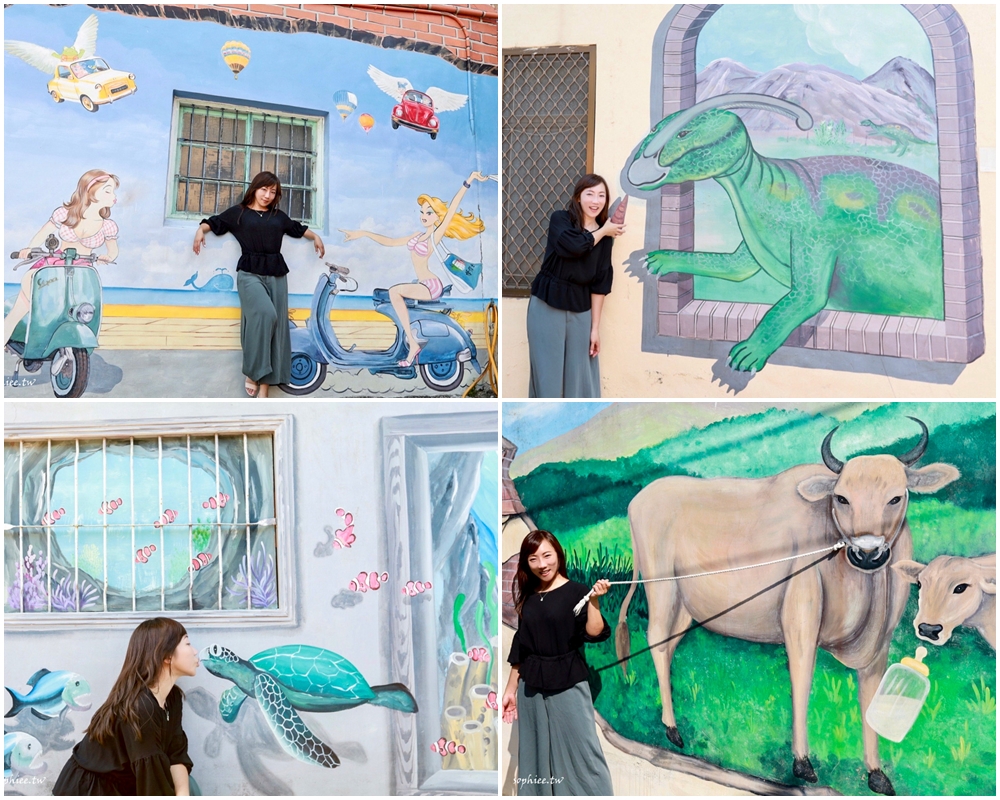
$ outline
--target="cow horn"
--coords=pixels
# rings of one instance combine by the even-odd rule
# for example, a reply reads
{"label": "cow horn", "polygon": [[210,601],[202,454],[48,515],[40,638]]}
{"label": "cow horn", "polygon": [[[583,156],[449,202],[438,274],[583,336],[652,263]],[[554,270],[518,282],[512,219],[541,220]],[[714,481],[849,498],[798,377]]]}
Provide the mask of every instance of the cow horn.
{"label": "cow horn", "polygon": [[824,463],[833,473],[840,474],[843,468],[844,463],[836,458],[832,453],[830,444],[834,433],[840,428],[837,426],[827,434],[822,444],[821,453]]}
{"label": "cow horn", "polygon": [[908,417],[919,425],[922,431],[920,440],[914,448],[903,455],[897,457],[900,462],[908,467],[916,463],[925,453],[929,440],[927,427],[920,419],[913,417]]}

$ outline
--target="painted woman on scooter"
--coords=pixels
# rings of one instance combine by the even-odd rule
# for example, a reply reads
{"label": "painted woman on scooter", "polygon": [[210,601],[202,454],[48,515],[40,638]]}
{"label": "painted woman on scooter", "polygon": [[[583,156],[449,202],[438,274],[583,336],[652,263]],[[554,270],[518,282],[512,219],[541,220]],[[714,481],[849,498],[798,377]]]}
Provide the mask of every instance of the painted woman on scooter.
{"label": "painted woman on scooter", "polygon": [[346,242],[366,237],[379,244],[390,247],[405,246],[410,252],[410,256],[417,278],[415,282],[395,285],[389,289],[390,302],[399,319],[407,341],[408,350],[406,359],[399,361],[399,366],[408,367],[416,361],[420,351],[420,343],[416,341],[410,326],[410,318],[405,302],[406,298],[425,301],[438,299],[443,293],[443,283],[431,270],[429,264],[431,255],[444,237],[465,240],[485,231],[485,224],[471,213],[463,214],[458,206],[473,180],[485,181],[489,178],[474,170],[447,206],[440,198],[424,194],[417,198],[423,230],[411,235],[394,238],[363,230],[343,230]]}
{"label": "painted woman on scooter", "polygon": [[[102,170],[89,170],[80,177],[76,189],[69,200],[53,211],[52,215],[31,240],[28,246],[19,252],[19,259],[29,258],[32,248],[41,247],[50,235],[58,236],[61,250],[72,247],[81,255],[89,255],[102,246],[106,248],[106,254],[97,258],[98,263],[112,263],[118,256],[118,225],[110,218],[112,208],[117,201],[115,191],[120,185],[119,177]],[[26,316],[31,306],[32,271],[46,265],[45,259],[40,259],[27,270],[21,281],[21,289],[10,310],[4,319],[4,342],[9,341],[19,321]]]}
{"label": "painted woman on scooter", "polygon": [[324,244],[318,235],[290,217],[278,208],[282,194],[280,181],[274,173],[265,170],[254,177],[241,202],[218,215],[202,220],[195,235],[193,247],[195,255],[200,254],[208,230],[219,236],[231,232],[241,246],[242,253],[237,265],[237,286],[241,307],[241,340],[246,393],[251,397],[268,397],[269,385],[289,383],[291,376],[291,350],[288,319],[287,265],[281,253],[283,236],[310,239],[319,258],[325,255]]}

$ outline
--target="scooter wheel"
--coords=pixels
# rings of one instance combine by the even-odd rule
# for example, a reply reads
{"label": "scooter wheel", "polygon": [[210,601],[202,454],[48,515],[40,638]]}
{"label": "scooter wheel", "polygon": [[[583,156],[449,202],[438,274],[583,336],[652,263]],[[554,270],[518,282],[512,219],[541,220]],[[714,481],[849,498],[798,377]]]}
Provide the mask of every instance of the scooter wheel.
{"label": "scooter wheel", "polygon": [[322,385],[326,377],[328,365],[319,363],[306,354],[299,352],[294,352],[291,359],[291,378],[288,384],[281,384],[281,389],[286,393],[298,396],[306,395],[312,393]]}
{"label": "scooter wheel", "polygon": [[90,367],[88,350],[80,348],[64,348],[54,353],[54,358],[58,358],[64,354],[68,356],[59,372],[51,373],[50,380],[54,395],[59,398],[79,398],[84,394],[89,380],[89,371]]}
{"label": "scooter wheel", "polygon": [[438,392],[449,392],[458,387],[462,381],[465,367],[464,362],[455,360],[447,362],[438,362],[426,364],[422,363],[418,365],[421,376],[428,387]]}

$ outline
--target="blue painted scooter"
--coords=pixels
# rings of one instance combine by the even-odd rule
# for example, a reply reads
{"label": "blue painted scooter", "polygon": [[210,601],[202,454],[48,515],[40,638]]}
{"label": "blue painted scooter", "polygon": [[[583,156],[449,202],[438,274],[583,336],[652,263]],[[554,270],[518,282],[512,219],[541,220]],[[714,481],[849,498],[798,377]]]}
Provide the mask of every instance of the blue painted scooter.
{"label": "blue painted scooter", "polygon": [[[30,310],[24,319],[19,322],[5,346],[18,360],[14,373],[15,381],[21,368],[30,373],[38,372],[46,361],[50,362],[50,381],[54,395],[60,398],[76,398],[84,395],[89,379],[90,355],[97,346],[101,321],[102,291],[100,278],[94,266],[98,256],[78,254],[74,248],[57,249],[59,242],[54,235],[45,240],[47,249],[33,248],[27,257],[14,269],[30,264],[40,264],[33,272]],[[19,252],[13,252],[10,258],[19,259]]]}
{"label": "blue painted scooter", "polygon": [[[367,369],[373,374],[389,374],[404,379],[415,379],[418,370],[427,387],[440,392],[452,391],[462,383],[466,363],[479,372],[477,352],[469,331],[464,330],[450,316],[452,308],[441,300],[427,301],[406,300],[412,329],[422,345],[415,364],[405,367],[398,363],[406,357],[407,347],[401,324],[389,300],[388,289],[374,289],[372,300],[376,311],[394,322],[397,334],[392,345],[386,350],[361,350],[352,345],[347,349],[340,343],[330,321],[330,310],[341,291],[352,292],[358,289],[357,281],[348,277],[349,269],[326,262],[330,272],[321,274],[311,301],[311,314],[306,327],[296,327],[291,321],[291,381],[280,388],[293,395],[308,395],[323,384],[328,368],[352,370]],[[450,286],[445,288],[445,295],[450,294]],[[341,283],[354,286],[341,287]]]}

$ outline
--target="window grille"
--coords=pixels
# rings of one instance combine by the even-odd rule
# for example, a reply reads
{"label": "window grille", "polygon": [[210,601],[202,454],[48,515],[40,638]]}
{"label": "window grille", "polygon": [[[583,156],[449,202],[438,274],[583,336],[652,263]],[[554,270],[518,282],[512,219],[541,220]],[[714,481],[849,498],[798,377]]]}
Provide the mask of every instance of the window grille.
{"label": "window grille", "polygon": [[187,432],[86,438],[48,438],[5,442],[4,597],[5,626],[16,620],[111,618],[163,614],[179,618],[227,615],[276,618],[287,615],[288,535],[278,518],[287,517],[287,497],[279,503],[274,431]]}
{"label": "window grille", "polygon": [[553,211],[566,207],[573,186],[580,177],[593,170],[594,92],[596,69],[596,47],[590,46],[503,51],[503,89],[502,144],[504,184],[503,225],[503,287],[505,296],[526,296],[544,255],[549,217]]}
{"label": "window grille", "polygon": [[322,139],[322,116],[298,116],[245,107],[192,101],[178,98],[175,109],[175,140],[171,216],[186,219],[197,219],[220,212],[240,202],[254,175],[263,170],[274,172],[281,182],[283,192],[279,207],[291,217],[308,225],[316,225],[319,219],[321,188],[318,144]]}

